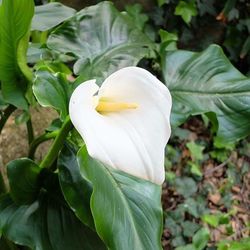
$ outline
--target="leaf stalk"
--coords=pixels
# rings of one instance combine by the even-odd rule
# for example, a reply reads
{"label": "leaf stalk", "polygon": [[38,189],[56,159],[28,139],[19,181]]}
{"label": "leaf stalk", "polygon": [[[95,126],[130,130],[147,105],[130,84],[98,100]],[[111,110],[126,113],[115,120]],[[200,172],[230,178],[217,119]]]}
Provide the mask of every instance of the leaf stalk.
{"label": "leaf stalk", "polygon": [[56,137],[47,154],[44,158],[40,164],[40,167],[43,168],[50,168],[56,159],[59,151],[60,151],[63,145],[63,143],[72,127],[72,124],[69,116],[67,116],[63,124]]}
{"label": "leaf stalk", "polygon": [[58,129],[57,131],[49,132],[51,133],[46,133],[38,137],[35,140],[34,139],[30,145],[29,153],[28,156],[30,159],[34,159],[35,153],[38,146],[42,143],[51,139],[55,138],[57,136],[58,132]]}
{"label": "leaf stalk", "polygon": [[16,107],[12,105],[9,105],[3,112],[2,116],[1,114],[0,125],[0,135],[1,133],[1,132],[5,124],[10,116],[16,109]]}

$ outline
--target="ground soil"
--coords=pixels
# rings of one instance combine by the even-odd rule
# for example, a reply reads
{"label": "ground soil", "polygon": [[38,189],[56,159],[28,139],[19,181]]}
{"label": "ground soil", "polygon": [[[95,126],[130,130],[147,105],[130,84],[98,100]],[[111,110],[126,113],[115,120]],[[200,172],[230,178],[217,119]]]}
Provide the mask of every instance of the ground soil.
{"label": "ground soil", "polygon": [[[0,138],[0,169],[5,177],[6,175],[6,166],[9,161],[22,157],[27,157],[28,153],[28,145],[26,124],[16,125],[15,123],[15,119],[21,112],[17,110],[11,115],[1,133]],[[39,107],[40,108],[32,108],[31,111],[32,117],[32,121],[34,132],[35,137],[42,134],[47,127],[48,127],[52,120],[58,116],[55,111],[47,108],[43,108]],[[36,154],[36,160],[42,159],[42,156],[46,153],[49,146],[51,142],[45,142],[38,147]]]}

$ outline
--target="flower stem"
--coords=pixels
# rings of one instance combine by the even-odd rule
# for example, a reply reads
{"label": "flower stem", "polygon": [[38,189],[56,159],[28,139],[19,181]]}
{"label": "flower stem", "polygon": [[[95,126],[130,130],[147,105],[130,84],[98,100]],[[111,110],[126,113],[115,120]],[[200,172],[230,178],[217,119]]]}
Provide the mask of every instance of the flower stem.
{"label": "flower stem", "polygon": [[58,153],[62,147],[63,145],[63,143],[72,127],[72,124],[69,116],[67,116],[59,132],[54,141],[47,154],[44,158],[40,164],[40,167],[43,168],[50,168],[54,161],[56,160]]}
{"label": "flower stem", "polygon": [[26,126],[28,135],[28,141],[29,145],[31,144],[34,139],[34,133],[32,123],[31,118],[26,122]]}
{"label": "flower stem", "polygon": [[46,133],[38,137],[35,140],[34,139],[30,145],[29,153],[28,157],[32,159],[34,159],[35,153],[36,150],[39,145],[44,142],[54,138],[57,136],[58,132],[59,131],[52,131],[54,132]]}
{"label": "flower stem", "polygon": [[0,127],[0,135],[1,133],[1,132],[5,124],[10,116],[16,109],[16,107],[12,105],[9,105],[3,112],[2,116],[1,114]]}

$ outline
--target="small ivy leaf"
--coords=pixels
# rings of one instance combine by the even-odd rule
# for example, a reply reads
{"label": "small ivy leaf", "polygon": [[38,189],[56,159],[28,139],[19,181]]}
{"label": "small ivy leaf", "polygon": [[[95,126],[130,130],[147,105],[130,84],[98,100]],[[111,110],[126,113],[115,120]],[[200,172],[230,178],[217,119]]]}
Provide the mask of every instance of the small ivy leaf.
{"label": "small ivy leaf", "polygon": [[192,16],[196,16],[198,13],[195,3],[195,1],[183,2],[185,1],[180,1],[176,7],[175,9],[175,13],[173,14],[181,16],[184,21],[188,24],[190,23]]}
{"label": "small ivy leaf", "polygon": [[168,228],[170,231],[172,235],[176,236],[180,236],[182,232],[182,230],[180,226],[173,218],[169,217],[167,217],[165,221],[165,228]]}
{"label": "small ivy leaf", "polygon": [[177,49],[177,47],[178,35],[174,33],[167,32],[166,30],[160,29],[159,34],[161,39],[160,50],[160,54],[164,51],[172,51]]}
{"label": "small ivy leaf", "polygon": [[183,235],[187,237],[192,237],[197,230],[201,227],[199,224],[189,221],[185,221],[182,223],[183,231]]}
{"label": "small ivy leaf", "polygon": [[196,250],[203,250],[207,245],[208,241],[210,237],[210,233],[208,229],[207,228],[203,228],[201,229],[194,235],[193,240],[193,244],[196,248]]}
{"label": "small ivy leaf", "polygon": [[147,15],[142,13],[142,5],[138,4],[133,4],[135,5],[128,5],[125,7],[126,11],[127,12],[123,14],[129,15],[128,16],[128,18],[131,18],[135,24],[136,26],[139,30],[143,30],[145,26],[145,24],[148,20],[149,19]]}
{"label": "small ivy leaf", "polygon": [[184,177],[182,178],[176,178],[176,186],[177,192],[187,198],[194,194],[197,190],[197,186],[195,181],[192,178],[188,177]]}
{"label": "small ivy leaf", "polygon": [[199,177],[202,177],[202,174],[200,166],[196,163],[190,162],[189,160],[188,164],[190,167],[190,172],[195,175]]}
{"label": "small ivy leaf", "polygon": [[202,216],[202,221],[208,224],[213,227],[217,227],[219,224],[220,217],[218,215],[210,214],[206,214]]}
{"label": "small ivy leaf", "polygon": [[191,156],[194,161],[198,161],[203,159],[203,151],[205,148],[205,147],[198,144],[193,141],[189,142],[186,145],[189,150],[191,154]]}

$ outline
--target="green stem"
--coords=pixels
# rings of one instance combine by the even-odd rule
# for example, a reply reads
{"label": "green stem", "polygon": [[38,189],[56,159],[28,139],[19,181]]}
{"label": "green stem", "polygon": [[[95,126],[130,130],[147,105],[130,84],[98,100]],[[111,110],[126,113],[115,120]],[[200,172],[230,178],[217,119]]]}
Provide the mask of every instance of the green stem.
{"label": "green stem", "polygon": [[48,35],[48,31],[43,31],[42,33],[41,31],[40,38],[40,43],[42,44],[46,44]]}
{"label": "green stem", "polygon": [[16,109],[16,107],[12,105],[10,105],[3,111],[3,115],[1,116],[0,125],[0,135],[1,133],[1,132],[5,124],[10,116]]}
{"label": "green stem", "polygon": [[31,118],[26,122],[26,126],[28,135],[28,141],[29,145],[31,144],[34,139],[34,133],[32,123]]}
{"label": "green stem", "polygon": [[26,78],[30,84],[32,84],[31,83],[33,79],[33,73],[32,71],[27,64],[27,56],[26,56],[28,48],[29,40],[30,36],[30,32],[27,32],[19,42],[17,50],[17,59],[18,65],[23,74]]}
{"label": "green stem", "polygon": [[29,153],[28,157],[32,159],[34,159],[35,153],[36,150],[39,145],[44,142],[54,138],[57,136],[58,132],[59,131],[52,131],[54,132],[46,133],[38,137],[35,140],[34,139],[30,145]]}
{"label": "green stem", "polygon": [[32,43],[39,43],[40,41],[40,33],[42,32],[38,31],[32,31],[31,33],[31,37]]}
{"label": "green stem", "polygon": [[50,168],[54,161],[56,160],[58,153],[62,147],[63,145],[63,143],[72,127],[72,124],[69,116],[67,116],[61,128],[52,145],[47,154],[44,158],[40,164],[40,167],[43,168]]}
{"label": "green stem", "polygon": [[7,189],[6,188],[3,176],[2,172],[0,170],[0,194],[1,194],[5,193]]}

